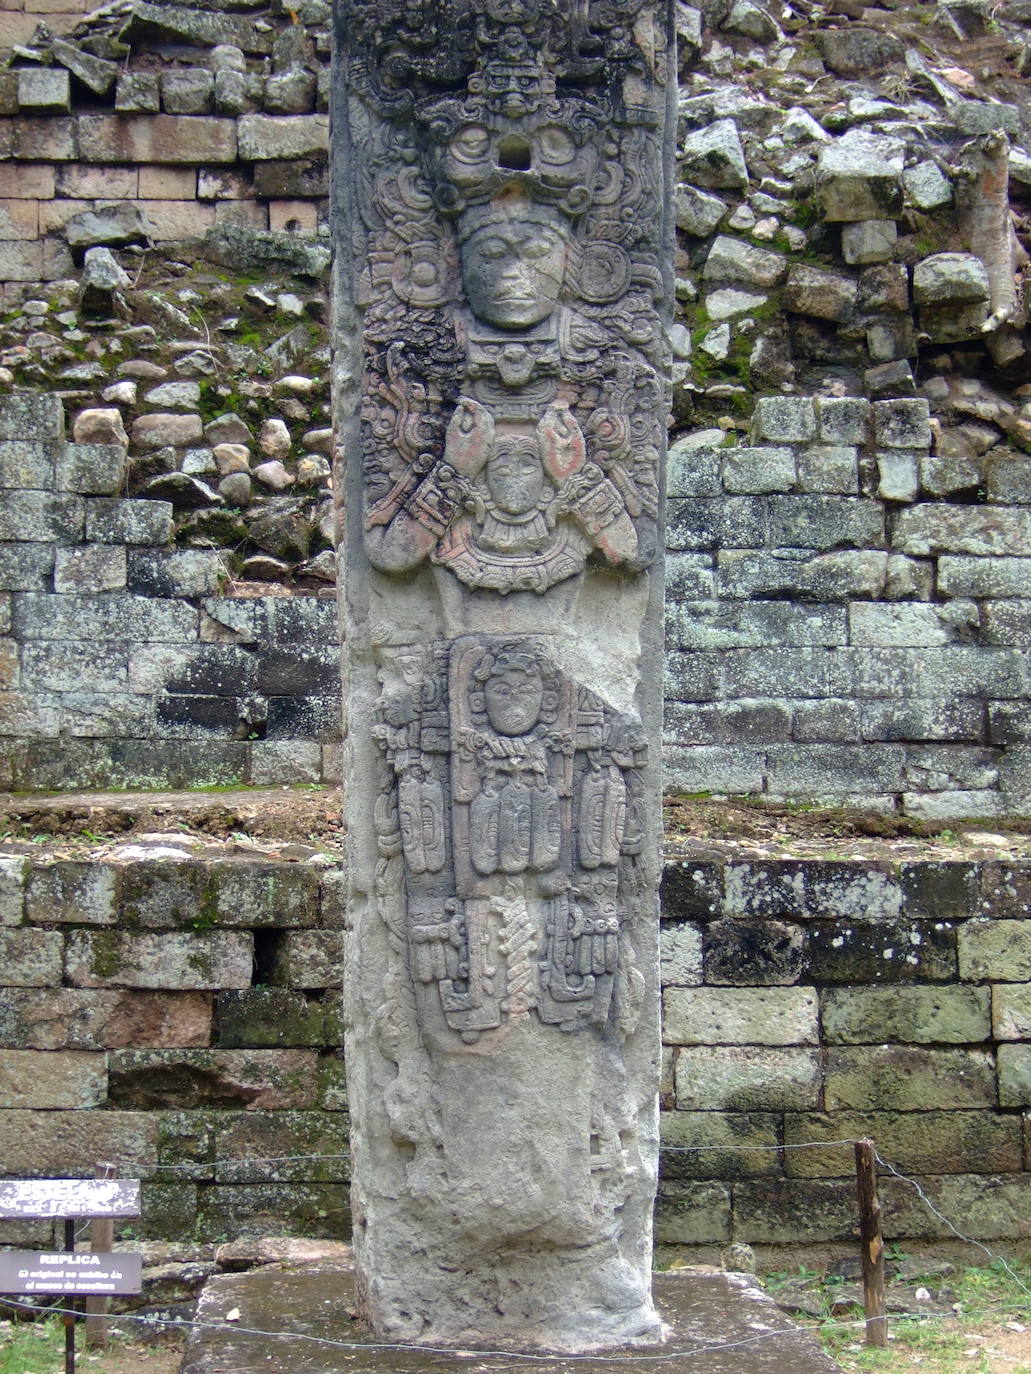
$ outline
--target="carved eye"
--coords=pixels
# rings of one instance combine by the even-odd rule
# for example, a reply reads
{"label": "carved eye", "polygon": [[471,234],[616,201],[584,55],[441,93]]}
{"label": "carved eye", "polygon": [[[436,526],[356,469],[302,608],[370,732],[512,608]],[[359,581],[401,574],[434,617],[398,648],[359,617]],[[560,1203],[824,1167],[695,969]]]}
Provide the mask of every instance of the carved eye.
{"label": "carved eye", "polygon": [[456,159],[466,162],[479,162],[486,156],[489,146],[489,133],[481,126],[467,126],[459,131],[451,140],[450,151]]}
{"label": "carved eye", "polygon": [[565,164],[573,158],[575,151],[574,141],[566,131],[557,126],[548,126],[539,130],[537,134],[538,147],[542,160],[554,164]]}
{"label": "carved eye", "polygon": [[505,241],[498,237],[487,237],[479,242],[476,246],[480,257],[487,260],[495,260],[505,256],[507,249]]}

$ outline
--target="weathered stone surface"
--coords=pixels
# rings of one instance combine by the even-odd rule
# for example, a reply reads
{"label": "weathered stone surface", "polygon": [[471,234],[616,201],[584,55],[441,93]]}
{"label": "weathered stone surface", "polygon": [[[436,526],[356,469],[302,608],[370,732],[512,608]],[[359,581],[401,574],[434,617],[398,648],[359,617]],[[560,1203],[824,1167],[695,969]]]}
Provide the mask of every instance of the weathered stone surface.
{"label": "weathered stone surface", "polygon": [[901,1110],[983,1108],[994,1107],[996,1100],[995,1068],[992,1056],[984,1051],[944,1049],[919,1049],[900,1046],[884,1046],[878,1049],[865,1046],[857,1049],[831,1049],[827,1053],[825,1103],[827,1110],[852,1109],[897,1109]]}
{"label": "weathered stone surface", "polygon": [[121,1176],[132,1176],[135,1171],[154,1160],[159,1122],[154,1114],[116,1111],[9,1110],[0,1112],[0,1155],[7,1160],[19,1160],[18,1172],[27,1177],[76,1177],[85,1174],[83,1160],[108,1160],[115,1163]]}
{"label": "weathered stone surface", "polygon": [[923,259],[914,269],[913,282],[914,301],[920,306],[979,302],[989,299],[989,285],[987,273],[981,260],[972,253],[939,253]]}
{"label": "weathered stone surface", "polygon": [[822,319],[841,321],[847,319],[857,302],[858,284],[851,278],[842,274],[800,264],[790,267],[783,295],[784,304],[789,310]]}
{"label": "weathered stone surface", "polygon": [[[350,95],[355,126],[381,131],[337,151],[339,171],[377,208],[360,223],[335,229],[343,275],[370,282],[364,340],[344,308],[337,342],[361,376],[358,348],[367,350],[365,398],[337,389],[341,433],[361,403],[363,462],[348,465],[344,616],[350,664],[348,793],[355,820],[348,913],[348,1082],[355,1146],[356,1261],[368,1319],[381,1334],[431,1341],[521,1342],[575,1351],[657,1332],[644,1255],[656,1159],[654,1121],[638,1104],[654,1100],[658,873],[653,867],[658,771],[657,677],[637,669],[657,645],[661,616],[651,491],[660,490],[664,433],[644,389],[662,388],[661,316],[634,283],[640,253],[667,255],[648,185],[660,187],[664,131],[646,118],[631,139],[607,95],[615,20],[597,14],[598,76],[570,82],[571,11],[542,9],[533,52],[555,51],[554,131],[489,94],[502,54],[521,90],[544,90],[523,35],[506,15],[472,37],[470,96],[487,143],[457,146],[433,110],[438,80],[413,47],[409,84],[420,93],[410,115],[385,111],[367,74],[381,62],[378,40],[354,37]],[[384,353],[370,322],[385,310],[393,338],[424,337],[429,306],[444,337],[455,338],[450,391],[403,386],[393,402],[372,375]],[[391,222],[389,203],[412,173],[429,189],[420,247],[402,250],[396,282],[374,265],[395,254],[374,224]],[[333,973],[341,933],[287,932],[276,980],[320,988]],[[696,120],[710,128],[688,146],[721,184],[747,177],[735,123],[715,108]],[[782,255],[727,239],[727,284],[787,273]],[[582,314],[598,332],[592,358],[559,385],[566,359],[563,320]],[[388,414],[441,435],[425,458],[385,440]],[[256,158],[309,151],[261,140],[274,121],[242,117],[242,146]],[[449,1186],[429,1202],[411,1164],[428,1148],[441,1153]],[[416,147],[414,168],[364,161],[379,136],[385,148]],[[636,67],[634,101],[652,100],[659,43]],[[298,325],[273,350],[288,371],[308,332]],[[618,41],[639,46],[658,15],[643,10]],[[603,454],[614,441],[632,478],[621,491]],[[454,287],[443,292],[442,253],[457,242]],[[517,796],[524,796],[527,850],[516,834]],[[292,138],[318,116],[283,120]],[[624,160],[642,170],[603,185]],[[636,392],[615,400],[625,368]],[[721,266],[718,245],[708,254],[707,279]],[[562,171],[542,171],[561,146]],[[606,798],[634,819],[619,824]],[[454,472],[469,497],[454,501]],[[548,503],[567,490],[569,510]]]}
{"label": "weathered stone surface", "polygon": [[744,153],[735,123],[730,119],[722,119],[702,129],[687,134],[682,144],[679,157],[685,180],[696,186],[715,189],[738,189],[748,186],[748,171]]}
{"label": "weathered stone surface", "polygon": [[204,1046],[210,1042],[212,1019],[212,995],[200,992],[103,990],[50,987],[44,989],[7,987],[0,989],[0,1045],[40,1050],[97,1050],[106,1048]]}
{"label": "weathered stone surface", "polygon": [[980,918],[963,923],[958,932],[959,971],[961,979],[970,981],[1031,982],[1031,920],[996,920]]}
{"label": "weathered stone surface", "polygon": [[0,928],[0,987],[52,987],[60,984],[64,942],[64,937],[58,932],[27,928]]}
{"label": "weathered stone surface", "polygon": [[777,286],[786,275],[788,267],[786,259],[779,254],[721,234],[715,239],[706,259],[702,274],[704,280],[738,283],[747,286],[767,288]]}
{"label": "weathered stone surface", "polygon": [[799,926],[766,918],[755,920],[735,918],[715,921],[705,927],[704,962],[706,983],[721,985],[784,985],[796,983],[805,966],[805,934]]}
{"label": "weathered stone surface", "polygon": [[896,140],[863,131],[852,131],[840,139],[821,148],[818,159],[817,178],[825,218],[831,222],[893,219],[903,204],[901,179],[903,167],[902,145]]}
{"label": "weathered stone surface", "polygon": [[676,1106],[680,1110],[773,1111],[816,1109],[820,1105],[822,1078],[819,1052],[812,1049],[713,1046],[704,1048],[680,1048],[675,1063]]}
{"label": "weathered stone surface", "polygon": [[7,1049],[0,1057],[0,1106],[4,1109],[83,1109],[103,1105],[107,1096],[107,1073],[104,1054],[82,1052],[44,1052],[22,1049]]}
{"label": "weathered stone surface", "polygon": [[83,115],[78,120],[80,157],[90,162],[167,163],[232,163],[237,157],[236,124],[234,120],[168,115],[128,119],[103,115]]}
{"label": "weathered stone surface", "polygon": [[328,117],[321,115],[282,117],[255,114],[242,116],[238,122],[240,158],[249,161],[260,161],[291,158],[303,158],[326,153],[328,146]]}
{"label": "weathered stone surface", "polygon": [[198,990],[249,986],[253,953],[252,936],[227,932],[175,934],[113,931],[95,932],[75,931],[68,934],[65,972],[71,985],[81,987],[126,987]]}
{"label": "weathered stone surface", "polygon": [[[338,1340],[360,1350],[366,1334],[353,1318],[354,1304],[350,1263],[322,1261],[287,1271],[267,1265],[246,1274],[223,1274],[206,1284],[198,1313],[205,1327],[191,1335],[182,1374],[245,1374],[259,1358],[273,1374],[315,1374],[321,1356],[318,1347],[300,1339],[282,1343],[285,1354],[247,1333],[247,1328],[263,1330],[270,1321],[277,1329]],[[748,1276],[710,1271],[656,1275],[656,1297],[668,1332],[665,1345],[653,1347],[676,1362],[691,1362],[700,1374],[722,1374],[728,1367],[718,1347],[729,1342],[734,1348],[735,1374],[776,1374],[788,1361],[794,1374],[833,1374],[833,1362],[819,1350],[814,1339],[790,1323]],[[729,1191],[717,1185],[684,1182],[664,1186],[666,1220],[662,1239],[670,1243],[712,1242],[730,1238]],[[359,1367],[370,1374],[416,1374],[426,1359],[425,1355],[370,1347],[356,1356]],[[611,1356],[583,1359],[584,1374],[602,1374]],[[754,1341],[756,1329],[780,1332],[776,1340]],[[234,1308],[241,1313],[238,1328],[224,1319]],[[310,1317],[313,1312],[320,1313],[317,1330]]]}
{"label": "weathered stone surface", "polygon": [[989,1039],[991,1032],[989,989],[960,987],[893,988],[830,988],[821,995],[821,1022],[825,1039],[830,1043],[877,1044],[888,1040],[914,1043],[972,1043]]}
{"label": "weathered stone surface", "polygon": [[128,1049],[113,1051],[108,1055],[110,1101],[118,1107],[143,1110],[171,1106],[182,1108],[245,1106],[252,1110],[271,1109],[298,1109],[315,1106],[317,1087],[315,1051],[300,1049],[251,1049],[237,1050],[169,1049],[140,1050]]}
{"label": "weathered stone surface", "polygon": [[818,1037],[818,1001],[816,991],[810,988],[722,988],[669,989],[664,996],[663,1034],[666,1043],[686,1045],[791,1045],[815,1043]]}
{"label": "weathered stone surface", "polygon": [[[964,1173],[975,1159],[987,1173],[1019,1171],[1022,1163],[1019,1134],[1013,1117],[985,1111],[891,1111],[873,1110],[861,1113],[789,1114],[784,1117],[784,1144],[789,1145],[872,1137],[882,1156],[907,1173]],[[838,1144],[825,1148],[788,1149],[785,1153],[785,1172],[794,1177],[839,1177],[848,1173],[852,1162],[852,1146]]]}
{"label": "weathered stone surface", "polygon": [[303,993],[276,987],[262,987],[221,992],[217,998],[218,1032],[217,1044],[221,1048],[254,1047],[315,1046],[329,1043],[339,1017],[333,1015],[331,1007],[308,999]]}

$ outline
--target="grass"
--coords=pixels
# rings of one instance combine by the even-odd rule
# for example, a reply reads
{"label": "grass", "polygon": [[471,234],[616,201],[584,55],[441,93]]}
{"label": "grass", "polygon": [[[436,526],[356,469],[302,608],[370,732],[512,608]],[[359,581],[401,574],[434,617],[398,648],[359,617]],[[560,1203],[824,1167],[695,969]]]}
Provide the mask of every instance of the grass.
{"label": "grass", "polygon": [[[0,1319],[0,1374],[62,1374],[65,1367],[65,1329],[59,1316],[43,1320],[13,1322]],[[125,1374],[131,1370],[146,1374],[151,1368],[155,1374],[178,1366],[178,1355],[167,1348],[155,1350],[136,1346],[113,1333],[104,1352],[86,1348],[83,1328],[80,1324],[76,1334],[76,1369],[83,1374]]]}
{"label": "grass", "polygon": [[1031,1267],[1015,1263],[1008,1268],[999,1260],[988,1265],[963,1269],[947,1280],[928,1280],[937,1310],[950,1307],[952,1315],[888,1316],[889,1346],[885,1350],[866,1346],[862,1327],[863,1309],[843,1304],[842,1283],[802,1266],[792,1273],[781,1272],[764,1275],[763,1282],[773,1297],[789,1283],[796,1291],[800,1285],[823,1313],[808,1322],[827,1353],[846,1371],[891,1371],[919,1370],[926,1374],[1031,1374]]}

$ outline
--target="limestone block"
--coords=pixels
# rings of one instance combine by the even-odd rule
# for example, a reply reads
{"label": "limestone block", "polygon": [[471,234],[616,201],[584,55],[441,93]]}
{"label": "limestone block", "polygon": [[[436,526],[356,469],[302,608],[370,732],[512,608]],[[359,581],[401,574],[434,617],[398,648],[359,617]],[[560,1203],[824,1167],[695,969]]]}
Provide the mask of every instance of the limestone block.
{"label": "limestone block", "polygon": [[0,987],[58,987],[61,981],[64,938],[60,932],[29,928],[0,928]]}
{"label": "limestone block", "polygon": [[264,95],[264,107],[271,115],[306,115],[313,109],[316,92],[316,78],[314,73],[298,68],[283,72],[275,73],[266,79]]}
{"label": "limestone block", "polygon": [[873,422],[875,441],[881,447],[914,450],[930,447],[929,404],[925,399],[874,401],[870,411]]}
{"label": "limestone block", "polygon": [[318,157],[309,159],[273,160],[254,164],[254,191],[258,196],[273,199],[286,199],[325,197],[328,193],[328,168],[325,162]]}
{"label": "limestone block", "polygon": [[707,598],[713,596],[715,588],[711,555],[672,552],[666,555],[666,593],[668,598],[678,600],[697,598]]}
{"label": "limestone block", "polygon": [[823,442],[833,444],[861,445],[865,442],[870,414],[870,402],[862,398],[844,397],[815,397],[814,402],[818,436]]}
{"label": "limestone block", "polygon": [[914,268],[913,284],[914,300],[919,306],[935,306],[985,301],[989,299],[990,292],[987,272],[980,258],[971,253],[939,253],[924,259]]}
{"label": "limestone block", "polygon": [[54,577],[54,591],[63,594],[87,594],[121,590],[127,586],[126,549],[116,546],[79,546],[71,548],[58,548],[55,554]]}
{"label": "limestone block", "polygon": [[66,445],[59,451],[55,465],[55,484],[58,490],[67,491],[90,495],[112,495],[120,491],[124,483],[126,453],[124,445],[117,443],[83,442]]}
{"label": "limestone block", "polygon": [[934,161],[927,159],[903,171],[902,179],[907,197],[912,204],[921,210],[930,211],[950,203],[953,196],[951,184]]}
{"label": "limestone block", "polygon": [[727,212],[728,206],[720,197],[708,194],[693,186],[681,185],[676,188],[674,209],[677,227],[694,237],[707,238],[716,228]]}
{"label": "limestone block", "polygon": [[684,792],[728,791],[735,793],[745,793],[763,790],[764,760],[761,750],[756,749],[690,746],[686,748],[671,746],[663,755],[665,785]]}
{"label": "limestone block", "polygon": [[901,746],[872,744],[860,746],[824,745],[802,745],[772,745],[768,757],[768,785],[770,791],[788,796],[858,796],[889,793],[899,790],[902,784],[905,756]]}
{"label": "limestone block", "polygon": [[270,229],[275,232],[284,232],[314,237],[318,231],[318,210],[316,205],[310,202],[295,200],[271,201],[268,207]]}
{"label": "limestone block", "polygon": [[819,1052],[813,1049],[715,1046],[682,1048],[677,1054],[675,1066],[676,1104],[678,1109],[692,1110],[778,1111],[814,1109],[820,1105],[822,1078]]}
{"label": "limestone block", "polygon": [[899,141],[883,136],[855,130],[820,148],[817,166],[817,182],[825,219],[831,222],[850,222],[895,218],[902,207],[903,148]]}
{"label": "limestone block", "polygon": [[938,560],[939,589],[944,595],[954,597],[1024,597],[1031,582],[1031,558],[1011,557],[966,557],[944,556]]}
{"label": "limestone block", "polygon": [[82,500],[76,496],[29,490],[7,492],[0,506],[0,540],[16,540],[28,542],[51,541],[75,542],[83,535],[84,507]]}
{"label": "limestone block", "polygon": [[892,699],[882,702],[864,702],[861,709],[860,737],[870,740],[920,741],[925,740],[981,741],[983,726],[983,706],[978,700],[967,701],[948,698],[943,700],[925,699]]}
{"label": "limestone block", "polygon": [[[961,1217],[963,1233],[973,1239],[991,1240],[1015,1238],[1020,1235],[1027,1215],[1029,1191],[1027,1174],[1012,1176],[961,1174],[927,1179],[925,1191],[935,1208],[946,1217]],[[947,1225],[934,1217],[908,1183],[886,1180],[881,1189],[882,1204],[894,1236],[943,1239],[952,1234]]]}
{"label": "limestone block", "polygon": [[[776,1151],[778,1116],[766,1113],[662,1111],[659,1120],[664,1179],[712,1178],[726,1180],[779,1173]],[[677,1154],[677,1147],[686,1147],[683,1154]]]}
{"label": "limestone block", "polygon": [[883,547],[884,541],[884,513],[879,503],[870,500],[848,497],[809,495],[794,497],[774,496],[770,497],[770,542],[776,546],[796,548],[823,548],[846,545],[862,549]]}
{"label": "limestone block", "polygon": [[86,539],[93,542],[138,545],[153,545],[166,544],[171,540],[173,531],[172,515],[173,507],[168,501],[121,499],[99,500],[89,502],[86,512]]}
{"label": "limestone block", "polygon": [[344,933],[339,930],[289,930],[278,948],[274,968],[274,981],[277,985],[303,989],[337,986],[342,982],[343,972]]}
{"label": "limestone block", "polygon": [[160,108],[160,92],[159,77],[157,73],[143,72],[122,72],[117,79],[115,99],[115,110],[122,114],[139,114],[156,113]]}
{"label": "limestone block", "polygon": [[682,861],[665,865],[660,896],[663,917],[677,921],[690,920],[707,921],[718,915],[722,906],[722,867],[711,863]]}
{"label": "limestone block", "polygon": [[103,1105],[107,1095],[107,1072],[104,1054],[73,1051],[65,1052],[44,1052],[20,1049],[7,1049],[0,1057],[0,1106],[4,1109],[85,1109]]}
{"label": "limestone block", "polygon": [[158,551],[147,548],[133,548],[128,555],[127,585],[132,592],[159,597],[197,597],[217,592],[226,580],[225,556],[214,550],[188,550]]}
{"label": "limestone block", "polygon": [[789,447],[748,447],[721,451],[723,485],[728,492],[751,493],[785,492],[792,490],[796,479],[795,454]]}
{"label": "limestone block", "polygon": [[223,1048],[286,1047],[322,1046],[330,1043],[327,1027],[327,1009],[321,1001],[310,1001],[303,993],[276,987],[256,987],[222,992],[217,995],[217,1047]]}
{"label": "limestone block", "polygon": [[37,238],[39,222],[39,211],[38,202],[26,199],[8,199],[0,202],[0,240],[12,241],[31,240]]}
{"label": "limestone block", "polygon": [[831,1049],[827,1051],[825,1105],[828,1111],[843,1109],[893,1109],[914,1111],[930,1109],[993,1108],[996,1102],[995,1066],[992,1054],[980,1050],[928,1049],[884,1045],[851,1049]]}
{"label": "limestone block", "polygon": [[16,855],[2,855],[0,859],[0,927],[12,927],[21,925],[24,911],[24,888],[28,865],[27,859]]}
{"label": "limestone block", "polygon": [[0,487],[46,491],[52,489],[55,457],[61,448],[55,441],[47,440],[35,441],[23,439],[0,441]]}
{"label": "limestone block", "polygon": [[741,189],[748,186],[749,176],[743,148],[734,120],[727,118],[687,134],[683,142],[678,159],[684,180],[693,185],[710,189]]}
{"label": "limestone block", "polygon": [[859,288],[853,277],[802,264],[796,264],[789,269],[783,295],[783,303],[787,309],[807,316],[839,322],[848,319],[855,308]]}
{"label": "limestone block", "polygon": [[208,205],[200,204],[195,200],[181,200],[163,199],[154,201],[141,201],[141,207],[145,214],[152,239],[156,242],[174,241],[198,236],[215,224],[215,207]]}
{"label": "limestone block", "polygon": [[18,104],[23,111],[44,114],[67,113],[70,107],[70,81],[68,72],[59,68],[45,67],[26,67],[18,70]]}
{"label": "limestone block", "polygon": [[822,702],[794,702],[792,729],[793,738],[800,743],[815,742],[847,742],[860,736],[860,714],[855,702],[832,698]]}
{"label": "limestone block", "polygon": [[52,544],[36,543],[6,542],[0,545],[0,588],[4,591],[44,591],[49,589],[49,581],[54,561],[55,550]]}
{"label": "limestone block", "polygon": [[1002,1107],[1031,1106],[1031,1045],[1008,1043],[998,1046],[999,1102]]}
{"label": "limestone block", "polygon": [[914,502],[920,494],[920,473],[921,453],[908,453],[895,449],[888,449],[888,453],[877,453],[877,495],[885,502]]}
{"label": "limestone block", "polygon": [[12,150],[15,159],[30,161],[68,161],[77,158],[76,121],[69,118],[48,116],[33,118],[21,118],[12,121]]}
{"label": "limestone block", "polygon": [[61,721],[60,700],[52,695],[11,691],[0,695],[0,734],[22,738],[37,737],[53,737],[59,732]]}
{"label": "limestone block", "polygon": [[208,115],[212,109],[214,75],[205,68],[181,68],[162,72],[160,79],[162,103],[168,115]]}
{"label": "limestone block", "polygon": [[800,925],[784,921],[735,917],[711,922],[704,930],[704,980],[706,984],[729,985],[788,985],[798,982],[805,966],[806,936]]}
{"label": "limestone block", "polygon": [[1031,870],[1026,862],[1007,863],[989,862],[981,866],[981,885],[978,904],[981,912],[998,917],[1031,917]]}
{"label": "limestone block", "polygon": [[[287,1110],[267,1111],[249,1110],[244,1113],[233,1113],[217,1135],[215,1177],[218,1182],[228,1184],[295,1181],[309,1183],[349,1180],[348,1119],[343,1115],[323,1112]],[[270,1164],[259,1162],[268,1159],[282,1161]]]}
{"label": "limestone block", "polygon": [[849,495],[858,492],[858,455],[856,446],[821,444],[807,447],[799,451],[796,456],[798,483],[801,490],[805,492]]}
{"label": "limestone block", "polygon": [[70,931],[64,973],[73,986],[88,987],[115,986],[180,990],[203,990],[250,986],[253,951],[253,937],[239,932],[183,933],[131,932],[113,931]]}
{"label": "limestone block", "polygon": [[741,1180],[734,1188],[734,1218],[735,1234],[747,1235],[754,1244],[781,1244],[818,1243],[852,1238],[855,1230],[855,1180]]}
{"label": "limestone block", "polygon": [[990,1038],[989,990],[985,988],[949,987],[894,988],[829,988],[821,994],[821,1017],[824,1036],[828,1043],[847,1044],[874,1044],[884,1042],[966,1044]]}
{"label": "limestone block", "polygon": [[[191,168],[180,168],[168,166],[139,167],[139,196],[143,202],[158,200],[186,201],[192,199],[197,192],[199,179],[207,175],[217,175],[203,170],[199,172]],[[148,219],[152,212],[148,209]]]}
{"label": "limestone block", "polygon": [[[987,455],[985,466],[985,484],[989,501],[1004,503],[1031,503],[1031,460],[1027,456],[993,452]],[[970,485],[981,485],[976,482]]]}
{"label": "limestone block", "polygon": [[24,163],[16,166],[10,163],[0,165],[0,197],[7,199],[48,200],[55,196],[56,174],[57,169],[47,164],[32,165]]}
{"label": "limestone block", "polygon": [[688,1045],[794,1045],[816,1043],[818,1036],[818,997],[813,988],[720,988],[668,989],[664,995],[663,1038],[669,1043]]}
{"label": "limestone block", "polygon": [[842,231],[842,251],[845,262],[850,265],[861,266],[890,261],[894,255],[897,239],[897,227],[894,219],[868,219],[844,225]]}
{"label": "limestone block", "polygon": [[0,1113],[0,1155],[7,1160],[19,1160],[19,1172],[32,1177],[75,1177],[84,1174],[83,1160],[110,1160],[116,1163],[121,1176],[130,1176],[154,1161],[158,1130],[157,1114],[144,1112],[98,1111],[9,1110]]}
{"label": "limestone block", "polygon": [[1021,127],[1021,116],[1017,106],[997,101],[959,100],[949,107],[950,120],[964,137],[979,137],[1000,128],[1009,135],[1018,135]]}
{"label": "limestone block", "polygon": [[[871,1137],[884,1157],[908,1174],[964,1172],[975,1161],[986,1172],[1012,1172],[1021,1170],[1020,1140],[1014,1117],[981,1110],[929,1111],[870,1111],[859,1113],[837,1111],[824,1114],[787,1114],[784,1119],[784,1141],[786,1145]],[[852,1146],[828,1145],[826,1149],[793,1149],[785,1151],[785,1172],[792,1177],[835,1177],[848,1173]]]}
{"label": "limestone block", "polygon": [[961,978],[968,981],[1025,982],[1031,980],[1031,919],[1014,919],[997,921],[987,918],[980,918],[966,922],[960,928],[958,934],[959,968]]}
{"label": "limestone block", "polygon": [[966,554],[978,557],[1025,556],[1031,553],[1031,510],[1005,506],[956,506],[941,504],[916,505],[898,515],[893,543],[902,551],[914,555],[945,554]]}
{"label": "limestone block", "polygon": [[956,978],[956,928],[949,921],[885,922],[834,919],[813,924],[809,929],[808,976],[817,982],[833,984],[892,983],[919,981],[939,982]]}
{"label": "limestone block", "polygon": [[[324,115],[280,116],[245,114],[238,120],[239,156],[243,161],[262,161],[274,159],[302,158],[320,154],[325,155],[328,148],[328,117]],[[230,159],[207,159],[214,161],[222,161]]]}
{"label": "limestone block", "polygon": [[315,1106],[317,1086],[317,1054],[311,1049],[254,1050],[186,1049],[113,1050],[108,1056],[111,1104],[144,1109],[172,1105],[182,1108],[203,1107],[213,1103],[223,1106],[244,1106],[256,1112],[263,1109],[294,1110]]}
{"label": "limestone block", "polygon": [[39,243],[0,241],[0,280],[9,282],[42,280],[44,274],[43,261],[43,245]]}
{"label": "limestone block", "polygon": [[237,134],[235,120],[212,117],[164,115],[127,117],[100,115],[83,115],[78,119],[80,155],[84,161],[127,163],[215,164],[235,162],[237,155]]}
{"label": "limestone block", "polygon": [[655,1237],[657,1244],[668,1245],[718,1244],[731,1239],[731,1190],[723,1183],[696,1181],[662,1181],[659,1187]]}
{"label": "limestone block", "polygon": [[702,274],[703,280],[727,282],[750,287],[770,288],[779,284],[787,274],[788,262],[779,254],[721,234],[715,239],[706,259]]}
{"label": "limestone block", "polygon": [[55,860],[50,862],[33,864],[29,874],[25,897],[26,916],[29,920],[38,924],[69,923],[80,925],[106,926],[116,924],[119,918],[118,899],[118,869],[114,865],[92,861]]}
{"label": "limestone block", "polygon": [[696,986],[702,983],[702,936],[698,926],[687,924],[672,925],[667,924],[660,934],[660,981],[663,987]]}
{"label": "limestone block", "polygon": [[992,1016],[992,1035],[999,1040],[1031,1040],[1031,984],[997,984],[991,990]]}
{"label": "limestone block", "polygon": [[212,995],[208,993],[78,989],[54,987],[45,989],[0,988],[0,1045],[41,1050],[205,1046],[210,1043],[212,1020]]}
{"label": "limestone block", "polygon": [[[310,927],[316,924],[318,913],[318,873],[313,867],[294,863],[221,864],[212,870],[217,918],[220,926],[265,927]],[[302,961],[314,956],[315,947],[319,947],[326,958],[337,958],[334,946],[325,944],[321,938],[303,954],[300,946],[294,946],[286,956],[290,969],[299,968]]]}
{"label": "limestone block", "polygon": [[850,607],[850,641],[857,646],[901,646],[940,645],[949,643],[953,637],[948,624],[942,619],[937,606],[915,603],[868,604],[856,603]]}
{"label": "limestone block", "polygon": [[756,438],[785,443],[805,442],[814,438],[816,430],[813,403],[809,398],[775,397],[760,397],[753,412],[752,427]]}

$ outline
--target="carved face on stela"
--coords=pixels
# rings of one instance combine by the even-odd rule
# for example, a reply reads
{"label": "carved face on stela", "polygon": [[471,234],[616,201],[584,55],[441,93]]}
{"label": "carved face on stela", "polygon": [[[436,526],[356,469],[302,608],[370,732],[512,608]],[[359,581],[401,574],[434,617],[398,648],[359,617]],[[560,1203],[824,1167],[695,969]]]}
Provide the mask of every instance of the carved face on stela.
{"label": "carved face on stela", "polygon": [[535,205],[513,187],[486,205],[469,209],[460,218],[462,278],[469,306],[477,318],[501,330],[521,330],[548,320],[558,304],[567,262],[570,226],[560,212],[548,206]]}

